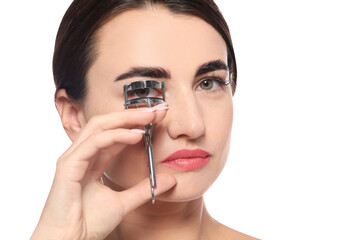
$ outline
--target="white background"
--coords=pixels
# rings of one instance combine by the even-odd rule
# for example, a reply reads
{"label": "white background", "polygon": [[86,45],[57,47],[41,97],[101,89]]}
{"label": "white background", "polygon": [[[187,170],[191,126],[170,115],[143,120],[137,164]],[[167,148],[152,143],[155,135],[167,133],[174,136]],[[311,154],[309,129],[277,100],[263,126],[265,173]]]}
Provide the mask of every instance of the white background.
{"label": "white background", "polygon": [[[213,216],[221,222],[242,232],[264,239],[360,239],[360,93],[360,1],[342,0],[254,1],[217,0],[232,32],[239,70],[238,86],[234,99],[235,113],[232,144],[228,163],[219,179],[206,194],[207,207]],[[0,2],[0,133],[1,145],[0,218],[0,239],[28,239],[36,225],[51,185],[57,158],[71,144],[63,130],[53,102],[54,88],[51,69],[52,54],[56,31],[70,0],[21,0]]]}

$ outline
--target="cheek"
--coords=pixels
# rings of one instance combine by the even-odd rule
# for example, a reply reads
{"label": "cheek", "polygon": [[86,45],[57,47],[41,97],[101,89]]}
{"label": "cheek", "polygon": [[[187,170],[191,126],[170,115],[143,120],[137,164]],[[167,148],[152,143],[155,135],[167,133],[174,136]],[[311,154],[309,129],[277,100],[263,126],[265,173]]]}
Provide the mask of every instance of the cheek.
{"label": "cheek", "polygon": [[225,95],[218,99],[212,99],[207,101],[203,101],[201,105],[202,112],[204,121],[206,126],[206,132],[207,136],[206,138],[211,141],[215,141],[222,146],[224,146],[230,138],[233,118],[233,111],[232,96]]}
{"label": "cheek", "polygon": [[204,121],[206,126],[206,142],[213,152],[214,156],[217,160],[216,164],[218,169],[222,169],[226,162],[229,150],[233,117],[233,108],[232,99],[231,95],[229,96],[224,96],[223,98],[212,101],[207,104],[202,106],[203,112]]}

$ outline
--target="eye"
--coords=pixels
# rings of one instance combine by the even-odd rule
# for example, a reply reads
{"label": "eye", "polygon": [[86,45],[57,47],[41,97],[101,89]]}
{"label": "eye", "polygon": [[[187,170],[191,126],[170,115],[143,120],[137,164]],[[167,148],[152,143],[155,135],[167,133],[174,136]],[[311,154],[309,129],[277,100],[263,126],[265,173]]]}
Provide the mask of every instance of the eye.
{"label": "eye", "polygon": [[134,90],[128,93],[129,100],[130,99],[139,98],[152,97],[156,97],[160,94],[159,93],[157,90],[150,88],[142,88],[144,89],[140,89]]}
{"label": "eye", "polygon": [[150,92],[150,89],[146,88],[144,89],[139,89],[134,91],[135,95],[139,97],[147,97]]}
{"label": "eye", "polygon": [[217,89],[220,85],[224,85],[224,86],[228,85],[228,82],[223,81],[221,78],[215,77],[210,77],[202,80],[196,89],[199,90],[212,91]]}
{"label": "eye", "polygon": [[199,85],[200,88],[204,90],[212,90],[212,89],[217,87],[218,85],[218,83],[211,79],[206,79],[202,81]]}

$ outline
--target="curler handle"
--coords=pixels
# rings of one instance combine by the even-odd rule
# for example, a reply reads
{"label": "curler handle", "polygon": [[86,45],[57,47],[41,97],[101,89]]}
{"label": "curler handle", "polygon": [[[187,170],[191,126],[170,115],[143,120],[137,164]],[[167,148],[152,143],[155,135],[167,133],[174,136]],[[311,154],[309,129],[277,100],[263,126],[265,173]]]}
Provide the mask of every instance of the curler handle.
{"label": "curler handle", "polygon": [[153,156],[153,150],[151,142],[152,132],[153,124],[151,123],[145,126],[145,131],[144,138],[146,151],[147,157],[147,162],[149,171],[149,175],[151,187],[152,201],[153,205],[155,202],[155,193],[154,191],[157,186],[156,181],[155,168]]}

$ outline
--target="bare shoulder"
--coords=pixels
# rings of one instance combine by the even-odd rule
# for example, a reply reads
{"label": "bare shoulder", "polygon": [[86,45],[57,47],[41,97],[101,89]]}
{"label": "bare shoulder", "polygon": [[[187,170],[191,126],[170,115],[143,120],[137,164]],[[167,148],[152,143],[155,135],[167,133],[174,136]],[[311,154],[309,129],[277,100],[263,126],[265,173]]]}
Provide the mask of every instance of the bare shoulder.
{"label": "bare shoulder", "polygon": [[259,239],[240,232],[230,228],[220,223],[215,220],[213,220],[211,224],[211,231],[210,228],[206,239],[217,240],[217,239],[226,240],[259,240]]}
{"label": "bare shoulder", "polygon": [[237,231],[226,226],[218,222],[219,226],[218,228],[219,234],[218,236],[222,236],[222,239],[235,240],[259,240],[259,239],[248,235]]}

